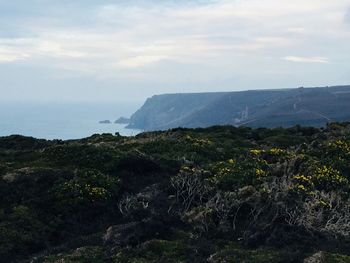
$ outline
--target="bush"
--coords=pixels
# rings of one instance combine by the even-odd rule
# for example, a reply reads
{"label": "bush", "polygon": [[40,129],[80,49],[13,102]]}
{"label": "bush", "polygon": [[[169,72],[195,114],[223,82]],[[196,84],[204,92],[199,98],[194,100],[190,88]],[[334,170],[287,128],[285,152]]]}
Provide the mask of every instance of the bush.
{"label": "bush", "polygon": [[111,204],[111,201],[116,199],[119,195],[120,181],[118,178],[105,175],[96,170],[77,170],[75,173],[73,178],[67,181],[63,181],[55,186],[53,189],[53,193],[56,197],[57,202],[59,206],[58,209],[62,211],[66,211],[67,214],[78,214],[82,212],[90,214],[97,214],[101,212],[101,210]]}

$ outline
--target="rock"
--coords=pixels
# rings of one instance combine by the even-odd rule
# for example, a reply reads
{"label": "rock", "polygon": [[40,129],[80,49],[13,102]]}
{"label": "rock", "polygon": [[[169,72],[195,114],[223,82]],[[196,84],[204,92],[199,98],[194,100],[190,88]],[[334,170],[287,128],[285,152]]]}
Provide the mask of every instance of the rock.
{"label": "rock", "polygon": [[139,244],[147,240],[154,238],[158,238],[164,235],[168,230],[168,226],[164,224],[160,221],[152,219],[148,219],[138,222],[133,222],[125,224],[112,226],[107,229],[106,233],[103,237],[103,241],[105,245],[115,248],[118,248],[128,246],[134,246]]}
{"label": "rock", "polygon": [[76,249],[75,249],[73,253],[71,254],[75,257],[79,257],[83,256],[86,252],[87,248],[86,250],[86,247],[81,247]]}
{"label": "rock", "polygon": [[130,123],[130,119],[129,118],[121,117],[114,122],[117,124],[129,124]]}
{"label": "rock", "polygon": [[44,179],[47,183],[48,182],[59,176],[55,170],[50,168],[41,168],[27,167],[23,167],[9,172],[2,176],[2,179],[8,183],[14,183],[28,181],[28,180],[32,181],[36,181]]}
{"label": "rock", "polygon": [[6,174],[2,177],[5,182],[11,183],[19,180],[24,178],[32,176],[34,173],[35,175],[35,169],[28,167],[24,167],[26,168],[21,168],[14,171]]}
{"label": "rock", "polygon": [[104,244],[108,245],[112,245],[121,246],[125,244],[128,244],[132,237],[136,235],[136,233],[134,233],[135,229],[139,226],[137,222],[132,222],[130,223],[121,225],[111,226],[107,229],[106,233],[103,237]]}
{"label": "rock", "polygon": [[154,184],[146,187],[136,195],[137,199],[141,202],[148,203],[154,201],[157,196],[161,193],[159,184]]}
{"label": "rock", "polygon": [[103,120],[98,122],[101,124],[111,124],[111,121],[109,120]]}
{"label": "rock", "polygon": [[318,252],[311,256],[305,259],[304,258],[304,263],[324,263],[325,261],[325,253],[321,251]]}

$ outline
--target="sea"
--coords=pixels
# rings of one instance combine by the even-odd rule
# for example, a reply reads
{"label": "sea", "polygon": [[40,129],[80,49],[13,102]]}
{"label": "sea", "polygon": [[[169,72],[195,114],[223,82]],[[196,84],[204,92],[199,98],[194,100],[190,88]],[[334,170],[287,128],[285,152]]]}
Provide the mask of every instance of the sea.
{"label": "sea", "polygon": [[[120,117],[129,117],[142,105],[138,102],[44,102],[0,102],[0,136],[6,136],[15,134],[50,140],[55,139],[67,140],[72,139],[78,139],[88,137],[94,134],[110,133],[114,134],[117,132],[124,136],[134,136],[141,132],[140,130],[129,129],[123,124],[115,124],[114,121]],[[109,119],[111,124],[102,124],[98,122]]]}

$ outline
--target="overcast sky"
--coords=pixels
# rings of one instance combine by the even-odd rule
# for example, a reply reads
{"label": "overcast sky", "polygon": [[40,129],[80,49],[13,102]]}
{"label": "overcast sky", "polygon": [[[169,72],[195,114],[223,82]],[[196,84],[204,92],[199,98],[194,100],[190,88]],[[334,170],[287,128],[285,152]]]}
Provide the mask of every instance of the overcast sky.
{"label": "overcast sky", "polygon": [[150,0],[146,1],[120,0],[0,0],[0,100],[96,100],[100,101],[141,100],[154,94],[180,92],[220,91],[271,88],[288,88],[302,86],[320,86],[340,84],[350,84],[350,0],[202,0]]}

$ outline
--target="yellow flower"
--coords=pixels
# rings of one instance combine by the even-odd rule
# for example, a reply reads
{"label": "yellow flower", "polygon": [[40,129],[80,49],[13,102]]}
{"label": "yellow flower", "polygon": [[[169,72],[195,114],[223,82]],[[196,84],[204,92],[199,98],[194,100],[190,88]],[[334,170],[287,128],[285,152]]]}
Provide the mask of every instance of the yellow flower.
{"label": "yellow flower", "polygon": [[326,202],[322,201],[320,201],[320,204],[323,206],[329,206]]}
{"label": "yellow flower", "polygon": [[273,148],[269,150],[270,154],[273,154],[277,155],[283,153],[283,150],[278,148]]}
{"label": "yellow flower", "polygon": [[295,179],[299,181],[309,182],[311,181],[311,177],[310,176],[306,177],[305,175],[297,175],[293,177]]}
{"label": "yellow flower", "polygon": [[264,151],[265,150],[254,149],[249,152],[254,155],[259,155],[263,153]]}
{"label": "yellow flower", "polygon": [[298,187],[297,185],[298,189],[305,191],[306,191],[305,187],[302,185],[298,185]]}
{"label": "yellow flower", "polygon": [[264,176],[265,175],[265,171],[264,171],[261,169],[257,168],[255,171],[256,175],[259,177]]}

